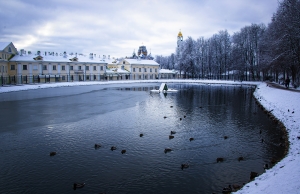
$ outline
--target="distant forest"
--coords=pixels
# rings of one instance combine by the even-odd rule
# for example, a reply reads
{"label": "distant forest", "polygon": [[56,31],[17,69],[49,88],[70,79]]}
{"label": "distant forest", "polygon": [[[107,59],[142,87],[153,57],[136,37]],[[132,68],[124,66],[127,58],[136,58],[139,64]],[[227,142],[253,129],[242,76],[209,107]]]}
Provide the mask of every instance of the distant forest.
{"label": "distant forest", "polygon": [[277,10],[273,15],[270,22],[267,26],[264,24],[253,24],[244,27],[239,31],[231,35],[225,29],[207,39],[201,37],[196,40],[190,37],[183,41],[180,47],[176,48],[176,51],[169,56],[156,56],[155,60],[165,69],[175,69],[183,73],[183,77],[190,78],[229,79],[234,74],[241,80],[265,80],[269,79],[273,81],[280,82],[289,77],[294,85],[300,85],[300,0],[284,0],[279,2]]}

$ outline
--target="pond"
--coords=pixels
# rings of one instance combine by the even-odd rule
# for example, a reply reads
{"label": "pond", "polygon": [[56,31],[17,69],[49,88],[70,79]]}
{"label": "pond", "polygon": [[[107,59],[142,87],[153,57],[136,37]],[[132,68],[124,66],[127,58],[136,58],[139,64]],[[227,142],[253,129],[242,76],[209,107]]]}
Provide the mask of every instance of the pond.
{"label": "pond", "polygon": [[[159,83],[127,84],[81,86],[32,90],[0,94],[0,167],[0,193],[156,193],[222,193],[222,188],[232,184],[242,185],[250,180],[250,171],[264,173],[264,164],[269,163],[273,158],[277,160],[284,156],[285,147],[281,146],[283,132],[257,105],[253,96],[254,87],[245,86],[208,85],[192,84],[168,84],[169,88],[177,89],[178,93],[158,94],[151,94],[150,90],[159,87]],[[73,190],[73,182],[86,183],[83,188]],[[170,131],[175,131],[174,138],[170,138]],[[181,164],[189,164],[188,168],[181,168]],[[101,144],[101,148],[95,149],[94,144]],[[56,152],[56,156],[49,156],[50,152]],[[223,162],[217,162],[217,158],[223,158]],[[165,148],[170,148],[171,152],[165,152]],[[113,145],[117,150],[110,150]],[[127,150],[122,155],[121,150]],[[239,156],[244,159],[239,161]]]}

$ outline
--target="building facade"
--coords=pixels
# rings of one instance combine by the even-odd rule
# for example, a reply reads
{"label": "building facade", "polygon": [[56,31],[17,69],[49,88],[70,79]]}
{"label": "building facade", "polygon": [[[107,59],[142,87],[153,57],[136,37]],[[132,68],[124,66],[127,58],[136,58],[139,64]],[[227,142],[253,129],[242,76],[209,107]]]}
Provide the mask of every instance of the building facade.
{"label": "building facade", "polygon": [[24,84],[36,83],[59,82],[82,81],[120,80],[125,80],[129,79],[133,80],[150,79],[155,79],[159,77],[159,64],[152,60],[144,60],[139,57],[136,59],[124,59],[120,61],[116,59],[111,59],[109,55],[98,56],[92,53],[88,55],[79,54],[75,53],[67,54],[67,52],[60,53],[48,52],[42,52],[38,51],[35,53],[27,52],[22,49],[19,53],[12,43],[0,43],[0,61],[1,75],[0,83],[1,85],[8,84]]}

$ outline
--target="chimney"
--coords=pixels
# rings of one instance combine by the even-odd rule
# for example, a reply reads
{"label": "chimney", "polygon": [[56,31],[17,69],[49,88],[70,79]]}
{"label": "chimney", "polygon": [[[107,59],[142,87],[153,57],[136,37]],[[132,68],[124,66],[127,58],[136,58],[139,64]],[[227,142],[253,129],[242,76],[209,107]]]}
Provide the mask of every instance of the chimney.
{"label": "chimney", "polygon": [[107,56],[103,55],[103,59],[107,58],[105,57]]}
{"label": "chimney", "polygon": [[37,51],[37,55],[40,55],[40,51]]}
{"label": "chimney", "polygon": [[90,53],[90,59],[93,59],[93,53]]}
{"label": "chimney", "polygon": [[67,55],[66,51],[64,51],[63,56],[65,59],[67,56]]}
{"label": "chimney", "polygon": [[20,51],[20,53],[21,51],[20,56],[23,56],[24,52],[24,49],[21,49]]}
{"label": "chimney", "polygon": [[110,55],[108,55],[108,59],[110,59]]}

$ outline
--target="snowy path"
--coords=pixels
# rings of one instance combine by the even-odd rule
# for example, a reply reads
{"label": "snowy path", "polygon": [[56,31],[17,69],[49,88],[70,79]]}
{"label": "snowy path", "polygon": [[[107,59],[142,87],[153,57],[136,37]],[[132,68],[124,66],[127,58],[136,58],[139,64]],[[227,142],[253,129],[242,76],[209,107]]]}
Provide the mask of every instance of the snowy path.
{"label": "snowy path", "polygon": [[61,87],[83,85],[112,84],[149,83],[186,83],[213,84],[217,84],[221,85],[225,84],[236,85],[256,85],[258,86],[254,93],[255,97],[260,100],[260,103],[264,106],[266,110],[272,110],[273,115],[284,124],[287,130],[290,144],[289,150],[287,156],[273,167],[252,181],[247,184],[240,190],[235,193],[242,194],[248,194],[252,193],[259,194],[284,194],[289,193],[296,194],[300,194],[300,147],[300,122],[300,93],[296,92],[291,89],[277,88],[280,86],[273,85],[261,82],[241,82],[212,80],[145,80],[139,81],[119,81],[97,82],[71,82],[47,84],[29,85],[18,86],[0,87],[0,98],[2,93],[7,92],[54,87]]}

